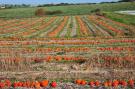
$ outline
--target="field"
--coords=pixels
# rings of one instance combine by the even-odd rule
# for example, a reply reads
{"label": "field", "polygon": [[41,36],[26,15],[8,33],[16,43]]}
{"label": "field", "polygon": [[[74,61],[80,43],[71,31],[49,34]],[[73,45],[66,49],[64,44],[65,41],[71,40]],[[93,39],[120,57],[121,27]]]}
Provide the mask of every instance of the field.
{"label": "field", "polygon": [[118,22],[124,23],[130,25],[134,25],[135,27],[135,16],[134,15],[120,14],[109,12],[105,12],[107,17]]}
{"label": "field", "polygon": [[135,50],[135,34],[134,25],[128,25],[118,22],[112,20],[108,18],[103,16],[91,15],[78,15],[74,16],[55,16],[30,18],[26,18],[5,20],[1,19],[0,28],[0,59],[1,57],[0,64],[1,72],[0,74],[1,78],[16,80],[23,80],[27,79],[32,80],[43,80],[41,79],[72,81],[76,79],[96,80],[100,80],[104,81],[108,79],[110,80],[117,79],[124,79],[126,80],[131,79],[135,79],[135,54],[134,56]]}
{"label": "field", "polygon": [[[54,6],[44,7],[43,6],[44,10],[49,11],[47,10],[51,11],[60,10],[64,13],[62,14],[57,14],[60,15],[81,15],[90,14],[91,12],[92,11],[96,9],[100,9],[104,11],[111,12],[115,11],[130,10],[134,10],[135,6],[135,2],[122,2],[120,3],[109,3],[99,4],[83,5],[76,5],[60,6]],[[0,10],[0,17],[13,18],[17,18],[30,17],[34,17],[34,13],[37,8],[38,7],[33,7],[29,8],[16,8],[12,9]]]}
{"label": "field", "polygon": [[[5,18],[0,18],[0,89],[9,89],[9,87],[12,89],[53,89],[51,88],[60,89],[135,89],[135,82],[134,84],[135,77],[135,21],[135,16],[128,15],[124,15],[112,12],[112,11],[123,10],[130,10],[134,9],[135,3],[113,3],[109,4],[103,4],[75,6],[60,6],[44,7],[50,10],[65,10],[64,15],[46,16],[38,17],[34,16],[34,10],[37,8],[32,8],[6,9],[0,11],[0,16]],[[90,14],[88,13],[96,7],[104,10],[104,15]],[[30,17],[28,18],[22,18],[24,17]],[[10,13],[15,12],[16,13]],[[33,14],[30,13],[33,12]]]}

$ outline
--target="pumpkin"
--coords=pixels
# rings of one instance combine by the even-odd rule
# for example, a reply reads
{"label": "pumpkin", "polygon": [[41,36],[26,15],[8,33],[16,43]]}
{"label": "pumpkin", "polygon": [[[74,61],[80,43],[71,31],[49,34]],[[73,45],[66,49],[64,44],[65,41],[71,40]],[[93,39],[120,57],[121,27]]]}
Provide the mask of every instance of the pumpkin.
{"label": "pumpkin", "polygon": [[4,88],[5,86],[6,85],[2,82],[0,82],[0,88]]}
{"label": "pumpkin", "polygon": [[95,86],[99,86],[100,84],[100,82],[99,81],[95,81]]}
{"label": "pumpkin", "polygon": [[9,80],[5,80],[5,84],[8,88],[9,87],[11,86],[11,82]]}
{"label": "pumpkin", "polygon": [[18,83],[16,82],[14,82],[13,86],[14,88],[18,87]]}
{"label": "pumpkin", "polygon": [[40,81],[42,82],[40,83],[42,87],[47,87],[49,82],[48,80],[42,80],[44,81]]}
{"label": "pumpkin", "polygon": [[57,83],[53,81],[51,84],[51,87],[56,88],[57,87]]}
{"label": "pumpkin", "polygon": [[54,58],[51,56],[47,56],[46,59],[47,62],[49,62]]}
{"label": "pumpkin", "polygon": [[130,86],[134,86],[134,80],[129,80],[128,83]]}
{"label": "pumpkin", "polygon": [[84,80],[82,80],[81,83],[81,85],[86,85],[86,81]]}
{"label": "pumpkin", "polygon": [[119,81],[118,80],[114,80],[112,84],[113,87],[117,87],[119,85]]}
{"label": "pumpkin", "polygon": [[27,86],[26,82],[23,82],[22,85],[23,87],[27,87]]}
{"label": "pumpkin", "polygon": [[31,86],[31,82],[30,81],[26,81],[26,86],[29,87]]}
{"label": "pumpkin", "polygon": [[30,88],[31,86],[31,88],[35,87],[35,82],[31,82]]}
{"label": "pumpkin", "polygon": [[74,82],[77,84],[81,84],[81,80],[79,79]]}
{"label": "pumpkin", "polygon": [[102,84],[106,87],[108,87],[108,82],[105,82]]}
{"label": "pumpkin", "polygon": [[94,81],[90,81],[92,82],[89,82],[89,84],[92,88],[95,84]]}
{"label": "pumpkin", "polygon": [[108,83],[108,86],[112,86],[112,82],[110,81],[106,82]]}
{"label": "pumpkin", "polygon": [[57,56],[55,57],[56,61],[61,61],[62,59],[62,57],[61,56]]}
{"label": "pumpkin", "polygon": [[121,85],[123,86],[127,86],[127,82],[123,80],[122,82],[121,80]]}

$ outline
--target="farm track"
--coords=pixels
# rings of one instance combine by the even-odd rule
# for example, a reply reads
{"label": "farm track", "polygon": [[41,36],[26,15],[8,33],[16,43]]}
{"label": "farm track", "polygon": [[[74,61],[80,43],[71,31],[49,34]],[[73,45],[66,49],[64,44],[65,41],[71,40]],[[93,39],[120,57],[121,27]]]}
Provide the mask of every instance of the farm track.
{"label": "farm track", "polygon": [[70,36],[73,37],[77,36],[77,26],[75,17],[73,17],[73,26],[71,31]]}
{"label": "farm track", "polygon": [[60,37],[65,37],[67,32],[68,32],[69,29],[68,29],[71,22],[71,17],[70,17],[66,25],[60,34]]}
{"label": "farm track", "polygon": [[[101,77],[103,81],[104,80],[107,79],[113,79],[111,78],[117,79],[121,78],[125,76],[135,76],[135,70],[128,70],[130,69],[122,70],[124,69],[117,70],[113,70],[109,71],[111,70],[100,69],[96,69],[83,71],[79,71],[71,70],[70,69],[66,71],[33,71],[17,72],[0,72],[0,77],[5,77],[12,78],[13,76],[19,79],[24,79],[22,78],[28,79],[40,76],[42,76],[48,79],[60,79],[64,77],[66,79],[76,79],[80,78],[80,77],[84,79],[86,78],[93,79],[93,78],[99,80],[101,80]],[[124,74],[122,76],[118,74],[120,73]],[[103,76],[105,76],[105,78],[103,78],[102,77]],[[135,78],[135,77],[132,77],[134,78]],[[116,75],[118,76],[115,76]]]}

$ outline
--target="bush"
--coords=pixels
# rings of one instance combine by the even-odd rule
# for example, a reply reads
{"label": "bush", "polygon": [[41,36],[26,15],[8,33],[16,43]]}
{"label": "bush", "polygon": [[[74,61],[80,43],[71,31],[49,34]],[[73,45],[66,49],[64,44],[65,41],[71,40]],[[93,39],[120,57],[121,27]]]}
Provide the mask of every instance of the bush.
{"label": "bush", "polygon": [[45,13],[44,9],[40,8],[36,10],[35,13],[36,16],[44,16],[45,14]]}
{"label": "bush", "polygon": [[92,10],[91,13],[95,13],[97,15],[101,16],[105,16],[106,14],[101,11],[101,9],[94,9],[96,10]]}
{"label": "bush", "polygon": [[60,14],[64,13],[60,10],[52,11],[44,11],[44,9],[40,8],[36,10],[35,13],[36,16],[40,16],[49,15]]}
{"label": "bush", "polygon": [[90,12],[93,13],[101,12],[101,9],[95,9]]}
{"label": "bush", "polygon": [[48,15],[60,14],[64,13],[62,11],[58,10],[54,11],[46,11],[45,14]]}

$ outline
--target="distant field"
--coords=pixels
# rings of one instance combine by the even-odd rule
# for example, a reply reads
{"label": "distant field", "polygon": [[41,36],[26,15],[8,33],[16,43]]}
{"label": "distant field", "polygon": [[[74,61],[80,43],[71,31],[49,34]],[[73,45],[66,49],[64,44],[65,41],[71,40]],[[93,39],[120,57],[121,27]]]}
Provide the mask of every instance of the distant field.
{"label": "distant field", "polygon": [[[91,11],[95,9],[99,8],[104,11],[108,11],[110,12],[114,11],[127,10],[134,10],[135,8],[135,2],[130,3],[130,2],[127,3],[112,3],[108,4],[108,3],[103,4],[99,4],[85,5],[78,5],[62,6],[56,6],[46,7],[42,7],[46,10],[50,10],[51,11],[55,10],[59,10],[63,11],[63,14],[60,15],[71,15],[86,14],[90,14]],[[38,8],[34,7],[32,8],[20,8],[12,9],[0,10],[0,17],[16,17],[14,18],[21,17],[29,17],[34,16],[34,11]]]}
{"label": "distant field", "polygon": [[106,12],[106,16],[109,18],[118,22],[124,23],[130,25],[135,25],[135,15],[133,15],[121,14],[109,12]]}

